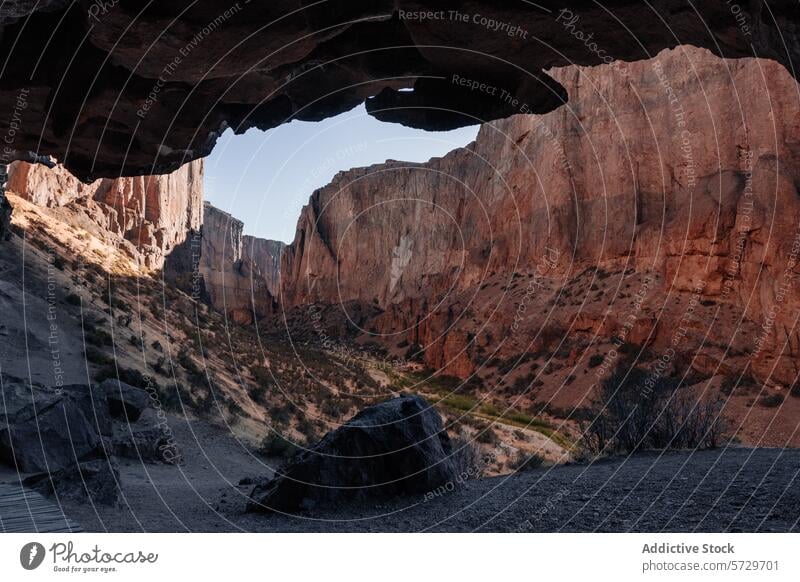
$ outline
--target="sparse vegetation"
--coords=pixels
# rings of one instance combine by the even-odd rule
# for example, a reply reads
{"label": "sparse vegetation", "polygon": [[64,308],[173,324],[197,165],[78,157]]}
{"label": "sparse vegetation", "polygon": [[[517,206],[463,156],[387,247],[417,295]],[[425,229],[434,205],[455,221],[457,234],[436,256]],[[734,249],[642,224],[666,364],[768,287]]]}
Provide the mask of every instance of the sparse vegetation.
{"label": "sparse vegetation", "polygon": [[109,356],[102,351],[95,347],[90,345],[86,347],[85,356],[88,361],[93,364],[104,366],[111,364],[114,362],[113,358]]}
{"label": "sparse vegetation", "polygon": [[589,359],[588,366],[589,364],[589,368],[594,368],[600,365],[604,360],[604,356],[601,354],[593,354]]}
{"label": "sparse vegetation", "polygon": [[584,412],[582,446],[593,454],[629,453],[642,449],[654,449],[713,448],[720,445],[725,427],[721,405],[718,400],[701,400],[694,397],[687,388],[681,385],[679,380],[653,376],[646,371],[638,368],[627,369],[623,364],[602,385],[596,402]]}
{"label": "sparse vegetation", "polygon": [[781,405],[784,401],[785,395],[778,393],[767,395],[760,397],[759,403],[762,407],[771,408],[777,407]]}
{"label": "sparse vegetation", "polygon": [[78,306],[82,304],[81,298],[78,294],[74,293],[70,293],[65,296],[64,300],[68,305]]}
{"label": "sparse vegetation", "polygon": [[248,394],[251,399],[254,402],[258,404],[266,404],[267,400],[267,391],[265,386],[260,384],[255,384],[257,385],[250,386],[248,390]]}
{"label": "sparse vegetation", "polygon": [[274,432],[272,432],[262,440],[257,452],[263,456],[272,457],[278,457],[286,459],[292,456],[301,449],[293,442],[281,435]]}
{"label": "sparse vegetation", "polygon": [[534,454],[529,454],[519,450],[517,454],[511,463],[511,467],[514,471],[519,472],[533,470],[542,467],[544,460],[541,456]]}

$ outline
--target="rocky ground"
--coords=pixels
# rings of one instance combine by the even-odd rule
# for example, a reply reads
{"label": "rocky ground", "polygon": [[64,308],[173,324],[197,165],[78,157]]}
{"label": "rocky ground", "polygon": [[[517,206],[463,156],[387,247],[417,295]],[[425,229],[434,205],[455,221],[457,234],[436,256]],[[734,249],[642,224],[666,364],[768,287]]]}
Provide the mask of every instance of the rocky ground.
{"label": "rocky ground", "polygon": [[[591,464],[554,466],[515,474],[469,481],[451,492],[400,498],[387,502],[362,502],[296,515],[263,515],[244,512],[250,486],[239,483],[270,474],[278,461],[257,456],[227,432],[201,421],[172,418],[170,424],[183,449],[185,462],[182,466],[146,465],[126,459],[119,468],[125,496],[119,508],[65,502],[64,513],[90,531],[130,531],[379,532],[580,532],[799,531],[800,499],[796,482],[800,471],[800,450],[729,448],[714,451],[654,453],[604,460]],[[5,473],[0,481],[13,480],[14,476]]]}

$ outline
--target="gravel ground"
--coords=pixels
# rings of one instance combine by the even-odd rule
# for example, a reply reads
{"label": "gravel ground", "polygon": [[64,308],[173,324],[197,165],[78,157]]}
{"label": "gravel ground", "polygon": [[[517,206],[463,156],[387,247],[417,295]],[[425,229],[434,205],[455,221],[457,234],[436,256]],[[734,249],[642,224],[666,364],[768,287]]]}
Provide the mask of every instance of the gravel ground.
{"label": "gravel ground", "polygon": [[179,467],[123,461],[120,470],[126,498],[121,508],[93,507],[69,502],[63,505],[65,513],[90,531],[292,531],[445,532],[484,531],[579,532],[798,531],[800,515],[800,450],[728,448],[714,451],[650,453],[584,465],[555,466],[513,475],[471,481],[451,491],[368,504],[354,504],[297,516],[248,514],[243,511],[250,486],[238,486],[241,479],[270,473],[274,461],[254,456],[227,431],[202,422],[173,419],[171,424],[187,462]]}

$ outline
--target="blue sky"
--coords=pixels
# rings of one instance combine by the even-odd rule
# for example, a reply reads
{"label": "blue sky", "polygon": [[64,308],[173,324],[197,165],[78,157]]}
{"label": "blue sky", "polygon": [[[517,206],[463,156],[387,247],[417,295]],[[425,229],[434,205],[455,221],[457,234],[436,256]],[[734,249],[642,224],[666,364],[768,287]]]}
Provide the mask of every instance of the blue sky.
{"label": "blue sky", "polygon": [[369,116],[362,105],[346,113],[316,123],[295,121],[265,132],[254,129],[236,137],[230,129],[223,134],[205,163],[205,199],[243,221],[246,234],[291,242],[301,207],[306,204],[313,190],[328,183],[338,171],[383,162],[388,159],[421,162],[467,144],[476,138],[478,125],[447,132],[428,132],[407,128],[400,125],[380,122]]}

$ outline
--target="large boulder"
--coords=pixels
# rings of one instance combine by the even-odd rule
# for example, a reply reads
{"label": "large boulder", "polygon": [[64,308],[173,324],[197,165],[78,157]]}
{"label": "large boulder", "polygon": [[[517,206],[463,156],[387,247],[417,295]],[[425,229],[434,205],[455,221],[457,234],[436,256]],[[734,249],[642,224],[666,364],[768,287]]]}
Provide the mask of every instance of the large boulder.
{"label": "large boulder", "polygon": [[75,404],[81,411],[90,424],[100,436],[109,437],[113,434],[112,418],[109,412],[109,403],[104,391],[95,385],[77,384],[63,386],[59,393]]}
{"label": "large boulder", "polygon": [[14,467],[22,473],[54,472],[112,454],[136,458],[145,461],[176,462],[180,456],[166,424],[156,413],[147,392],[114,379],[105,381],[98,385],[68,385],[57,389],[45,387],[4,375],[2,398],[0,402],[0,461]]}
{"label": "large boulder", "polygon": [[135,423],[114,422],[113,447],[114,453],[119,456],[143,461],[176,464],[180,462],[180,454],[171,432],[165,421],[151,408],[147,408]]}
{"label": "large boulder", "polygon": [[455,471],[450,457],[451,447],[438,413],[420,396],[401,396],[363,410],[343,426],[329,433],[316,445],[297,454],[269,480],[258,484],[251,492],[248,510],[259,512],[308,510],[319,504],[331,504],[344,501],[412,494],[423,494],[455,479]]}
{"label": "large boulder", "polygon": [[104,417],[105,409],[100,407],[96,416],[87,396],[76,394],[75,390],[54,390],[5,377],[3,383],[3,403],[6,409],[0,415],[0,461],[16,467],[21,472],[56,471],[77,462],[102,456],[104,449],[104,442],[98,426],[108,427]]}
{"label": "large boulder", "polygon": [[144,411],[151,406],[152,401],[147,391],[130,385],[115,378],[110,378],[101,382],[99,386],[107,401],[110,416],[115,419],[126,422],[137,422]]}

